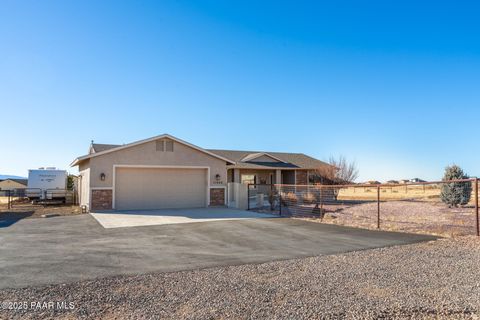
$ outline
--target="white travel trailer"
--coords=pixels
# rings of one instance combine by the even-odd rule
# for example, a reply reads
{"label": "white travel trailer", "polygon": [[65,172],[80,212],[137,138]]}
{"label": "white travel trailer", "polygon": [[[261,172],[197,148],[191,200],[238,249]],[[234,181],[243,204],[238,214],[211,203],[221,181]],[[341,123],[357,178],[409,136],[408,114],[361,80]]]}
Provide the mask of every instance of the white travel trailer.
{"label": "white travel trailer", "polygon": [[45,168],[41,168],[34,170],[29,170],[28,179],[28,183],[26,191],[26,196],[32,200],[65,200],[66,196],[67,182],[67,172],[64,170],[57,170],[56,168],[49,167]]}

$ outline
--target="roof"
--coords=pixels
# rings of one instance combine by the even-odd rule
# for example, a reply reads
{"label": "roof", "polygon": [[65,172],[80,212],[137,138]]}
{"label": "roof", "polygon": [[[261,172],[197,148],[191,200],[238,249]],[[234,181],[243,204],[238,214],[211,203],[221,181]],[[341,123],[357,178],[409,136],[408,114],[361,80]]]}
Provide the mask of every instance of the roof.
{"label": "roof", "polygon": [[91,151],[89,152],[93,153],[100,152],[118,147],[122,146],[121,145],[113,144],[100,144],[92,143],[91,147]]}
{"label": "roof", "polygon": [[[215,149],[208,149],[208,151],[225,157],[235,161],[236,163],[228,167],[240,168],[263,169],[292,168],[311,169],[315,169],[326,166],[329,166],[329,164],[309,156],[302,153],[290,153],[276,152],[254,151],[221,150]],[[242,159],[248,159],[248,156],[253,154],[262,154],[269,155],[284,162],[266,162],[246,161],[242,161]]]}
{"label": "roof", "polygon": [[100,151],[95,151],[92,143],[89,154],[75,158],[69,166],[76,166],[82,161],[98,156],[132,147],[138,145],[146,143],[160,139],[167,138],[190,147],[204,153],[232,164],[235,162],[229,159],[228,159],[204,149],[172,136],[167,134],[160,135],[126,144],[122,145],[118,145],[96,144],[104,147],[104,150]]}
{"label": "roof", "polygon": [[[329,164],[309,156],[302,153],[269,152],[261,151],[248,151],[230,150],[208,149],[203,149],[166,134],[162,135],[124,145],[112,144],[103,144],[91,143],[90,154],[77,158],[72,162],[71,166],[75,166],[81,161],[100,155],[119,150],[143,143],[166,137],[189,146],[223,160],[229,163],[228,168],[255,169],[317,169],[326,166],[330,166]],[[264,155],[278,161],[269,162],[255,161],[255,159]]]}
{"label": "roof", "polygon": [[28,182],[28,179],[23,179],[13,178],[10,178],[1,180],[0,181],[6,181],[8,180],[19,183],[20,184],[27,186]]}

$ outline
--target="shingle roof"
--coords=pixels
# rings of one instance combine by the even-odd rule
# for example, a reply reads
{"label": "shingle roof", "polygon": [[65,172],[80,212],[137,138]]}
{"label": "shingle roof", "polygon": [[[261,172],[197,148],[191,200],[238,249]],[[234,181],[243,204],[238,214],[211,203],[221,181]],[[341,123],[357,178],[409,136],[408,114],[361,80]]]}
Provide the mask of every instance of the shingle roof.
{"label": "shingle roof", "polygon": [[[229,165],[229,167],[255,169],[263,169],[290,168],[313,169],[329,165],[329,164],[304,154],[300,153],[267,152],[261,151],[247,151],[229,150],[207,149],[205,150],[236,162],[234,165]],[[251,154],[255,154],[256,153],[270,155],[284,161],[284,163],[278,162],[266,162],[252,161],[242,162],[241,160]],[[111,144],[100,144],[94,143],[92,146],[94,152],[100,152],[122,146],[121,145]]]}
{"label": "shingle roof", "polygon": [[23,185],[27,186],[28,182],[28,179],[23,179],[13,178],[10,178],[6,179],[0,181],[4,181],[8,180],[16,182]]}
{"label": "shingle roof", "polygon": [[[300,153],[265,152],[259,151],[245,151],[227,150],[207,149],[211,152],[235,161],[236,165],[231,165],[228,167],[243,168],[250,168],[254,169],[265,168],[291,168],[314,169],[326,166],[329,166],[329,164],[304,154]],[[273,162],[254,162],[256,161],[241,162],[241,160],[250,154],[254,154],[255,153],[264,153],[285,161],[285,163]]]}
{"label": "shingle roof", "polygon": [[96,152],[100,152],[111,149],[121,146],[122,145],[108,144],[100,144],[94,143],[93,145],[92,143],[92,147],[95,153]]}

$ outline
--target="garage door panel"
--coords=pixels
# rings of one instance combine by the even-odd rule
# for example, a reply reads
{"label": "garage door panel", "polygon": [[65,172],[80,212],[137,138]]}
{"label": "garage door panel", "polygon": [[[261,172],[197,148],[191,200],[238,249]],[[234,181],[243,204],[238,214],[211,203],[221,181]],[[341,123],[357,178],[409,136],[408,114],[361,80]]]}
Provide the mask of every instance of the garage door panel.
{"label": "garage door panel", "polygon": [[207,169],[155,168],[117,168],[116,172],[115,208],[119,210],[148,209],[175,208],[187,208],[206,207]]}

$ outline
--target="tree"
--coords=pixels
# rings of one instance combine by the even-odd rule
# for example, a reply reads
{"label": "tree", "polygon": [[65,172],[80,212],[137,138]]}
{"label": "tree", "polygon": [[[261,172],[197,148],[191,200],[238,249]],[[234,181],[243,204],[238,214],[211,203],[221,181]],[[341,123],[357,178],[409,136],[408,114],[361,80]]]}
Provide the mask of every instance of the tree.
{"label": "tree", "polygon": [[354,182],[358,177],[359,171],[355,162],[348,162],[344,156],[339,156],[338,160],[335,157],[331,156],[329,160],[329,164],[335,168],[336,168],[335,177],[335,181],[339,184],[350,184]]}
{"label": "tree", "polygon": [[[337,185],[350,184],[354,182],[358,177],[359,171],[357,167],[355,162],[348,162],[344,156],[341,156],[337,159],[331,156],[329,160],[329,164],[315,170],[310,176],[311,182],[316,183],[327,185]],[[335,199],[336,201],[340,190],[341,189],[335,187],[330,189]]]}
{"label": "tree", "polygon": [[[471,181],[467,181],[463,182],[455,182],[443,183],[440,196],[442,201],[450,207],[458,207],[458,205],[466,205],[470,200],[471,195],[472,191],[472,186]],[[454,164],[450,166],[446,167],[444,175],[442,181],[447,181],[464,179],[468,179],[469,177],[460,167]]]}
{"label": "tree", "polygon": [[75,181],[76,176],[72,175],[68,175],[67,178],[67,190],[73,190],[75,184],[74,180]]}
{"label": "tree", "polygon": [[339,156],[338,159],[332,156],[331,156],[328,162],[330,164],[319,168],[318,167],[312,175],[314,182],[331,185],[332,184],[336,185],[341,184],[350,184],[354,182],[358,177],[359,171],[355,162],[348,162],[344,156]]}

